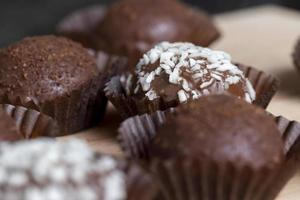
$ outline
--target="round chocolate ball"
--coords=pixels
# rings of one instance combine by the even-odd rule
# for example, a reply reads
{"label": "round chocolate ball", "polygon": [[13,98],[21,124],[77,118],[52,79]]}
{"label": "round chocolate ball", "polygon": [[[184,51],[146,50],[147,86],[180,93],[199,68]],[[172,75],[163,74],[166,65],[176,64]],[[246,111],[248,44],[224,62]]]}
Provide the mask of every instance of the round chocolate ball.
{"label": "round chocolate ball", "polygon": [[[35,199],[44,200],[52,199],[59,200],[69,199],[76,200],[117,200],[129,200],[138,199],[133,197],[127,198],[131,195],[128,187],[132,177],[132,170],[128,170],[123,161],[118,160],[110,156],[100,155],[95,154],[85,143],[79,140],[68,140],[64,142],[54,142],[54,140],[42,139],[12,143],[0,143],[0,194],[2,199],[27,200],[31,200]],[[147,194],[147,190],[139,185],[137,180],[136,187],[142,190]],[[135,170],[134,176],[142,175]],[[152,190],[149,186],[147,189]],[[138,178],[143,179],[143,177]]]}
{"label": "round chocolate ball", "polygon": [[233,95],[250,103],[254,101],[256,94],[251,84],[240,69],[236,65],[232,64],[230,56],[226,53],[219,51],[215,51],[188,43],[172,43],[164,42],[157,45],[143,56],[138,63],[136,73],[137,85],[134,91],[135,94],[143,97],[151,101],[160,99],[168,105],[176,106],[176,105],[197,99],[205,95],[212,94],[227,93]]}
{"label": "round chocolate ball", "polygon": [[87,50],[80,45],[68,39],[62,37],[48,36],[42,36],[38,37],[26,38],[7,47],[0,50],[0,95],[1,97],[5,95],[25,97],[29,100],[33,100],[35,102],[42,102],[53,99],[71,92],[71,91],[75,90],[93,78],[99,73],[97,70],[95,58],[89,54]]}
{"label": "round chocolate ball", "polygon": [[296,66],[298,69],[299,71],[300,69],[300,40],[299,40],[296,46],[293,56],[294,62]]}
{"label": "round chocolate ball", "polygon": [[280,136],[280,133],[272,117],[267,115],[264,110],[247,103],[234,97],[226,95],[213,95],[201,98],[197,102],[193,102],[178,107],[175,114],[167,118],[167,122],[159,129],[153,143],[150,148],[152,157],[163,159],[181,158],[200,159],[208,159],[223,163],[231,162],[239,166],[249,166],[254,168],[271,167],[275,167],[281,164],[284,159],[284,150],[283,143]]}
{"label": "round chocolate ball", "polygon": [[163,41],[168,41],[172,42],[179,41],[188,41],[203,46],[208,46],[219,37],[219,33],[217,29],[214,25],[211,18],[206,13],[192,8],[177,0],[121,0],[109,7],[106,13],[98,26],[96,26],[94,35],[98,49],[114,54],[128,56],[134,65],[136,63],[140,56],[156,44]]}

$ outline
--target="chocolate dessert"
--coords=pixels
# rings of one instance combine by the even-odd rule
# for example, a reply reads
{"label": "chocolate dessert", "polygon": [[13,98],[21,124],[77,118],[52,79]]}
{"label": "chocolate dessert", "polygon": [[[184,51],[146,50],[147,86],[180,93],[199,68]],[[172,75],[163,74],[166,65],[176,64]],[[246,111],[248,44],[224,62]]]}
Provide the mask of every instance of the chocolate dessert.
{"label": "chocolate dessert", "polygon": [[262,109],[232,96],[226,95],[210,95],[166,111],[158,111],[154,113],[134,116],[124,121],[119,129],[119,140],[126,156],[146,162],[157,181],[165,200],[176,200],[205,199],[209,200],[234,198],[239,200],[254,199],[264,199],[273,200],[297,171],[299,167],[300,126],[298,122],[288,120],[283,117],[274,117]]}
{"label": "chocolate dessert", "polygon": [[40,36],[38,37],[26,38],[7,47],[0,50],[0,102],[4,104],[9,104],[17,106],[21,106],[38,111],[53,118],[59,125],[61,130],[61,134],[72,133],[88,127],[98,122],[106,105],[106,101],[101,90],[103,86],[103,75],[97,68],[95,57],[79,44],[63,37],[47,36]]}
{"label": "chocolate dessert", "polygon": [[100,49],[104,50],[111,53],[121,55],[125,55],[137,61],[142,54],[159,42],[164,41],[168,41],[172,42],[179,41],[188,41],[203,46],[207,46],[219,37],[219,34],[211,19],[204,13],[191,8],[177,0],[124,0],[118,2],[110,7],[107,12],[102,21],[96,29],[98,37],[96,41]]}
{"label": "chocolate dessert", "polygon": [[149,147],[151,156],[160,159],[168,159],[184,157],[191,159],[196,159],[209,158],[215,161],[223,163],[230,162],[240,166],[250,166],[257,169],[265,167],[273,168],[280,165],[284,159],[284,152],[283,143],[280,136],[280,133],[272,117],[267,115],[264,110],[233,97],[224,95],[214,95],[201,98],[197,101],[182,105],[177,108],[175,114],[168,117],[166,123],[157,131],[157,135],[154,139],[153,144]]}
{"label": "chocolate dessert", "polygon": [[[168,41],[172,42],[179,41],[185,41],[194,43],[203,46],[207,46],[217,39],[220,35],[211,18],[204,12],[193,8],[177,0],[122,0],[113,4],[104,12],[100,8],[98,13],[105,13],[98,16],[97,20],[95,20],[95,9],[75,15],[80,19],[77,24],[73,23],[75,16],[71,17],[68,24],[66,20],[60,27],[59,32],[85,44],[89,43],[94,48],[113,54],[130,57],[131,68],[133,71],[135,65],[142,54],[151,48],[156,44],[163,41]],[[85,24],[81,22],[85,20],[89,27],[85,29],[87,33],[78,28],[78,24]],[[84,35],[90,35],[88,43]],[[84,28],[86,25],[82,25]],[[72,32],[72,27],[74,27]]]}
{"label": "chocolate dessert", "polygon": [[[219,51],[215,51],[188,43],[172,43],[164,42],[157,45],[146,53],[142,57],[137,65],[135,73],[126,78],[124,77],[112,79],[105,89],[108,98],[117,108],[121,108],[122,104],[131,103],[130,107],[137,106],[138,114],[154,112],[158,110],[165,110],[171,107],[175,107],[183,103],[196,100],[203,96],[211,94],[228,94],[233,95],[250,103],[254,102],[256,98],[256,93],[252,85],[243,72],[239,67],[233,64],[230,57],[227,53]],[[120,91],[119,96],[115,88],[118,88],[116,79],[119,79],[119,87],[123,87],[125,91]],[[124,98],[126,102],[123,102],[117,98]]]}

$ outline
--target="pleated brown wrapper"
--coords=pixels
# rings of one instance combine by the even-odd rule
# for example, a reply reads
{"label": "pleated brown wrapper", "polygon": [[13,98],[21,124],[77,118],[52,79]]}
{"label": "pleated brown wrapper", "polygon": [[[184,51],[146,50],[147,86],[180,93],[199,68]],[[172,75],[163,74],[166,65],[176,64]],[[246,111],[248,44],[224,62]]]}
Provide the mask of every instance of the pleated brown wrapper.
{"label": "pleated brown wrapper", "polygon": [[[110,102],[114,105],[121,115],[125,119],[129,117],[146,113],[152,113],[159,110],[165,110],[171,107],[176,107],[179,101],[175,99],[173,100],[175,101],[166,103],[160,98],[150,101],[145,98],[134,98],[130,93],[130,91],[133,91],[132,87],[136,87],[130,82],[129,75],[120,75],[112,78],[106,85],[104,90],[106,95]],[[256,92],[256,100],[252,103],[263,108],[267,107],[277,90],[279,85],[279,81],[274,77],[256,69],[252,67],[241,64],[236,65],[244,72],[245,76],[252,84]]]}
{"label": "pleated brown wrapper", "polygon": [[8,135],[4,133],[0,133],[0,141],[15,141],[25,139],[30,139],[35,138],[39,136],[51,137],[57,135],[59,131],[57,123],[50,117],[32,109],[26,108],[22,106],[15,106],[7,104],[0,105],[0,110],[4,112],[15,121],[15,131],[12,135]]}
{"label": "pleated brown wrapper", "polygon": [[85,84],[78,87],[78,89],[54,99],[54,100],[42,102],[38,102],[34,99],[29,99],[25,97],[15,96],[8,96],[8,95],[0,97],[0,102],[5,108],[6,112],[14,118],[20,131],[25,139],[35,138],[40,136],[53,137],[61,136],[77,132],[95,125],[99,123],[105,112],[107,103],[107,99],[104,94],[103,89],[110,76],[114,75],[119,68],[114,65],[121,65],[123,62],[122,58],[108,55],[106,53],[90,51],[96,57],[99,74]]}
{"label": "pleated brown wrapper", "polygon": [[150,174],[140,166],[136,163],[132,161],[130,161],[126,164],[125,171],[126,175],[127,173],[127,179],[126,183],[127,187],[127,200],[161,200],[161,194],[160,194],[156,183]]}
{"label": "pleated brown wrapper", "polygon": [[270,168],[255,169],[248,166],[240,166],[235,163],[221,163],[217,161],[203,158],[201,160],[184,158],[176,159],[171,159],[164,161],[154,158],[149,165],[149,146],[156,134],[156,130],[165,122],[166,116],[172,114],[172,110],[166,111],[158,111],[152,114],[146,114],[130,118],[123,122],[119,130],[119,139],[126,156],[148,163],[149,168],[157,179],[162,193],[167,200],[194,200],[198,199],[215,200],[273,200],[295,173],[299,167],[300,157],[300,124],[294,121],[290,121],[283,117],[274,117],[284,143],[285,160],[282,165],[272,169]]}

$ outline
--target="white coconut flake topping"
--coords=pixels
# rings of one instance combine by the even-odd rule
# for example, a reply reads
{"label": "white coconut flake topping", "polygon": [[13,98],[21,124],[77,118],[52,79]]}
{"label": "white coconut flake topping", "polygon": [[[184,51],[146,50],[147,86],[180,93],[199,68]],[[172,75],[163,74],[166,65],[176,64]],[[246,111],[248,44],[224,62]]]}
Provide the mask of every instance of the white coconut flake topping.
{"label": "white coconut flake topping", "polygon": [[26,200],[96,200],[100,199],[107,200],[122,200],[126,199],[125,173],[120,169],[118,169],[117,161],[113,158],[109,156],[101,156],[97,158],[91,149],[83,142],[79,140],[71,140],[63,142],[56,142],[46,139],[39,139],[41,140],[24,141],[16,143],[0,143],[0,193],[1,199]]}
{"label": "white coconut flake topping", "polygon": [[[151,101],[160,97],[158,93],[152,86],[153,81],[163,74],[167,74],[169,83],[179,86],[178,95],[177,95],[180,102],[186,102],[189,98],[196,99],[211,92],[209,92],[210,87],[217,85],[220,92],[220,84],[225,92],[231,85],[239,84],[239,82],[244,81],[245,88],[244,89],[245,93],[243,97],[247,102],[254,102],[256,94],[250,82],[245,78],[243,73],[236,65],[232,64],[230,55],[221,51],[216,51],[189,43],[184,43],[178,42],[176,43],[162,42],[146,53],[137,65],[136,72],[138,76],[138,88],[141,88],[145,93],[147,98]],[[154,65],[156,67],[153,71],[149,71],[149,64]],[[134,91],[137,93],[138,89]]]}

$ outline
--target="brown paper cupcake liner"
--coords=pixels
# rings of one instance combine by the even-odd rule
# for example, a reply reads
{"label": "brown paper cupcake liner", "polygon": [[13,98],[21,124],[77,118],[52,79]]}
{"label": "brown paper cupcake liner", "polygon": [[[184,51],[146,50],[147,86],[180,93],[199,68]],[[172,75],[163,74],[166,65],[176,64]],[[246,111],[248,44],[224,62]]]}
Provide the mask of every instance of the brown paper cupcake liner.
{"label": "brown paper cupcake liner", "polygon": [[5,105],[2,105],[4,111],[11,117],[15,120],[17,129],[21,137],[17,138],[19,139],[23,138],[24,139],[28,139],[35,138],[39,136],[49,137],[53,137],[57,135],[59,130],[56,122],[50,117],[39,112],[35,110],[26,108],[21,106],[15,106],[7,104],[3,104]]}
{"label": "brown paper cupcake liner", "polygon": [[[144,98],[143,99],[135,97],[131,94],[134,86],[131,82],[131,75],[127,75],[117,76],[113,77],[106,85],[104,90],[107,97],[125,119],[129,117],[146,113],[152,113],[159,110],[165,110],[171,107],[175,107],[177,104],[177,100],[166,102],[161,99],[157,99],[150,101]],[[253,104],[266,108],[277,90],[279,83],[274,77],[256,69],[255,68],[239,64],[238,66],[244,71],[245,75],[253,85],[257,95],[256,99]]]}
{"label": "brown paper cupcake liner", "polygon": [[[201,160],[184,158],[161,161],[155,158],[151,160],[151,170],[158,181],[162,192],[167,200],[186,200],[193,199],[222,200],[226,199],[247,200],[270,200],[274,199],[287,182],[294,174],[298,168],[300,163],[300,124],[294,121],[290,121],[283,117],[274,117],[284,143],[286,158],[284,164],[275,169],[255,169],[245,166],[237,166],[236,163],[222,163],[206,158],[201,158]],[[121,144],[126,156],[139,160],[149,160],[149,146],[155,136],[157,128],[163,124],[170,111],[164,112],[159,111],[152,114],[146,114],[130,118],[123,122],[119,130],[119,137]]]}
{"label": "brown paper cupcake liner", "polygon": [[152,167],[152,171],[155,177],[158,177],[160,187],[166,200],[185,200],[196,199],[219,200],[230,199],[243,200],[272,200],[276,197],[280,190],[274,190],[274,188],[282,188],[286,180],[277,178],[277,175],[285,169],[264,169],[256,170],[246,167],[237,167],[232,163],[219,164],[213,161],[201,161],[193,160],[193,161],[181,159],[182,160],[172,160],[163,162],[155,161]]}
{"label": "brown paper cupcake liner", "polygon": [[256,92],[257,97],[255,101],[254,100],[254,104],[259,106],[263,108],[267,108],[272,98],[275,94],[279,87],[279,82],[277,79],[270,75],[262,71],[256,69],[252,67],[241,64],[238,63],[237,66],[244,72],[246,79],[247,77],[252,84]]}
{"label": "brown paper cupcake liner", "polygon": [[6,141],[7,142],[12,142],[24,139],[23,135],[20,132],[16,124],[13,119],[10,119],[10,115],[7,115],[3,105],[0,105],[0,142]]}
{"label": "brown paper cupcake liner", "polygon": [[126,157],[130,157],[135,159],[139,159],[148,160],[149,158],[149,148],[148,148],[156,134],[158,128],[165,123],[167,114],[170,114],[171,110],[165,111],[158,111],[154,113],[150,114],[146,114],[129,118],[122,123],[119,129],[119,134],[118,139]]}
{"label": "brown paper cupcake liner", "polygon": [[[15,106],[21,106],[31,110],[34,110],[53,119],[58,125],[59,131],[50,136],[61,136],[67,134],[74,133],[97,124],[99,122],[105,111],[107,100],[103,92],[104,79],[101,75],[96,77],[80,87],[80,88],[69,93],[63,96],[50,100],[43,102],[39,102],[35,99],[31,99],[19,97],[10,96],[6,95],[0,99],[2,104],[9,104]],[[40,133],[36,132],[34,136],[40,136],[45,134],[41,132]]]}
{"label": "brown paper cupcake liner", "polygon": [[150,175],[149,173],[136,163],[131,161],[128,162],[126,167],[127,179],[126,185],[127,183],[127,200],[159,200],[161,199],[159,191],[157,185],[154,181],[154,180]]}

